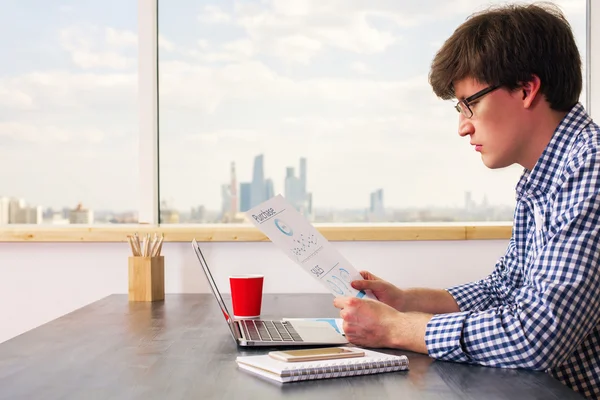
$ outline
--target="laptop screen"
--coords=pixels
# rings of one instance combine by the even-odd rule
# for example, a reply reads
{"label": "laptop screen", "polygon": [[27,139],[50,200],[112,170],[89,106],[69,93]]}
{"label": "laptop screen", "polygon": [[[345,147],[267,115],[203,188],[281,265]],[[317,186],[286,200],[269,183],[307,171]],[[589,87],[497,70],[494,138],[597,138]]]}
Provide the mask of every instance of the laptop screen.
{"label": "laptop screen", "polygon": [[230,329],[230,330],[233,337],[237,342],[237,338],[235,330],[233,326],[233,318],[230,318],[230,314],[220,293],[213,278],[203,254],[198,244],[195,239],[192,242],[194,249],[211,288],[211,292],[212,291],[222,311]]}

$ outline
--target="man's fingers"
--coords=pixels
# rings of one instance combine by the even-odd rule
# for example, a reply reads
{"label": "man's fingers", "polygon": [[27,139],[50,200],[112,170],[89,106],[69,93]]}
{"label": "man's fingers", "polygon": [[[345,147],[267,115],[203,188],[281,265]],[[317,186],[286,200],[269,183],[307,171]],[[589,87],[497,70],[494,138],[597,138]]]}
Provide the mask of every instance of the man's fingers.
{"label": "man's fingers", "polygon": [[359,290],[366,289],[368,285],[368,284],[366,283],[370,281],[362,280],[356,280],[351,282],[351,286],[355,289]]}
{"label": "man's fingers", "polygon": [[345,309],[342,309],[340,312],[340,316],[344,321],[344,326],[350,322],[349,320],[350,316],[349,312]]}
{"label": "man's fingers", "polygon": [[334,306],[339,309],[342,309],[348,306],[348,302],[351,297],[336,297],[333,302]]}
{"label": "man's fingers", "polygon": [[368,280],[379,280],[381,279],[377,276],[368,271],[364,270],[363,270],[359,272],[363,279]]}
{"label": "man's fingers", "polygon": [[343,307],[343,303],[336,297],[333,302],[334,307],[339,308],[337,309],[342,309]]}
{"label": "man's fingers", "polygon": [[358,290],[362,290],[367,289],[372,290],[376,290],[381,287],[382,282],[377,280],[356,280],[351,282],[352,287]]}

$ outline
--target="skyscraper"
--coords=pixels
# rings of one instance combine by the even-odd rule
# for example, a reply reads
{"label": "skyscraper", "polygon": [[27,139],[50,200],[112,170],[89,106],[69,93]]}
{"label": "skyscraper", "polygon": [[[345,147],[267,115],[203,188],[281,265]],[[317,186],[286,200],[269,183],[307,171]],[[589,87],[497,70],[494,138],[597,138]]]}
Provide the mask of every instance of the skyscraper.
{"label": "skyscraper", "polygon": [[238,201],[237,182],[235,164],[235,162],[231,162],[230,177],[230,198],[231,196],[230,212],[232,216],[235,216],[238,211]]}
{"label": "skyscraper", "polygon": [[41,206],[28,206],[24,199],[3,197],[4,198],[0,198],[0,224],[41,224],[43,221],[43,210]]}
{"label": "skyscraper", "polygon": [[26,208],[26,204],[24,199],[14,198],[9,199],[9,223],[13,224],[20,223],[24,223],[19,221],[23,220],[21,210]]}
{"label": "skyscraper", "polygon": [[371,221],[380,221],[384,219],[385,215],[385,210],[383,202],[383,189],[378,189],[375,191],[370,193],[369,219]]}
{"label": "skyscraper", "polygon": [[160,213],[159,217],[160,223],[169,224],[175,224],[179,223],[180,219],[179,212],[167,201],[163,199],[160,204]]}
{"label": "skyscraper", "polygon": [[94,214],[93,210],[85,208],[83,206],[80,202],[74,210],[70,210],[69,217],[69,223],[74,224],[94,224]]}
{"label": "skyscraper", "polygon": [[294,167],[286,167],[285,188],[285,197],[296,209],[310,219],[312,218],[312,195],[306,191],[306,176],[307,164],[305,158],[300,158],[300,177],[295,176],[295,171]]}
{"label": "skyscraper", "polygon": [[13,223],[20,224],[41,224],[43,220],[42,213],[43,215],[43,211],[41,206],[26,206],[18,210],[17,214],[16,219]]}
{"label": "skyscraper", "polygon": [[295,176],[294,167],[286,167],[285,188],[285,192],[284,190],[286,200],[297,208],[298,196],[298,181]]}
{"label": "skyscraper", "polygon": [[251,207],[251,187],[252,189],[251,183],[247,182],[245,182],[240,184],[240,212],[244,212],[248,211]]}
{"label": "skyscraper", "polygon": [[231,209],[231,189],[229,184],[221,184],[221,218],[224,222],[224,220],[228,220],[231,215],[229,213]]}
{"label": "skyscraper", "polygon": [[266,200],[265,195],[266,193],[264,175],[264,159],[262,154],[255,156],[254,162],[253,175],[251,191],[251,208],[261,203]]}
{"label": "skyscraper", "polygon": [[274,195],[274,187],[272,179],[268,178],[265,182],[265,200],[267,200],[273,197]]}
{"label": "skyscraper", "polygon": [[202,223],[206,222],[206,208],[204,205],[200,205],[197,207],[191,207],[190,216],[190,221],[188,222],[197,223]]}
{"label": "skyscraper", "polygon": [[303,197],[305,196],[307,192],[306,183],[306,173],[307,171],[306,158],[302,157],[301,159],[300,157],[300,172],[299,170],[300,175],[299,180],[300,178],[300,185],[301,193]]}
{"label": "skyscraper", "polygon": [[475,205],[472,194],[470,191],[465,191],[464,194],[464,208],[466,212],[472,211]]}

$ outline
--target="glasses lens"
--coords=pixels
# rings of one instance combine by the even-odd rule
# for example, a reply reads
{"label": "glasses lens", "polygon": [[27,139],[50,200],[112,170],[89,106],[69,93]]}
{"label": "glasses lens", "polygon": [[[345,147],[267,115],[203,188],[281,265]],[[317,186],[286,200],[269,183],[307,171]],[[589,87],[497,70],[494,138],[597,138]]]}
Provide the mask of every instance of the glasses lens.
{"label": "glasses lens", "polygon": [[455,107],[457,111],[463,115],[464,117],[469,118],[472,116],[472,113],[470,109],[467,105],[462,102],[458,102]]}

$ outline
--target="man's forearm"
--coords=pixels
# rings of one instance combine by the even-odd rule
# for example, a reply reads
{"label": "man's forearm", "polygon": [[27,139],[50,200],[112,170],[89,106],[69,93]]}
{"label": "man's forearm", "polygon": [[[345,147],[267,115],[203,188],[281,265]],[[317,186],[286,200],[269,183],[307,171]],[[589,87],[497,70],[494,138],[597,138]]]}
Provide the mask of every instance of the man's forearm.
{"label": "man's forearm", "polygon": [[401,311],[409,312],[413,311],[432,314],[442,314],[455,312],[459,312],[460,310],[453,296],[445,290],[441,289],[414,288],[404,290],[404,306]]}
{"label": "man's forearm", "polygon": [[400,313],[399,317],[401,322],[399,325],[399,333],[398,331],[394,333],[394,340],[391,347],[395,348],[399,348],[423,354],[428,354],[427,344],[425,339],[426,335],[427,326],[433,315],[419,312],[409,312],[405,313]]}

